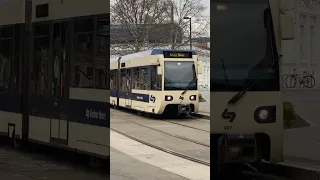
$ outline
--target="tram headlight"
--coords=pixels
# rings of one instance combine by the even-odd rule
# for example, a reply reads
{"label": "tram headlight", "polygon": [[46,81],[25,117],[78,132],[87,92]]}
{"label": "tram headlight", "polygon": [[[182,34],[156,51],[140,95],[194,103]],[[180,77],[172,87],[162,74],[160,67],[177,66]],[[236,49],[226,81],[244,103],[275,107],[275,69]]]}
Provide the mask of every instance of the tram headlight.
{"label": "tram headlight", "polygon": [[260,111],[259,116],[260,119],[264,120],[268,118],[269,112],[266,110],[264,109]]}
{"label": "tram headlight", "polygon": [[257,108],[254,113],[254,118],[256,122],[261,124],[268,123],[275,123],[276,121],[276,106],[261,106]]}
{"label": "tram headlight", "polygon": [[192,95],[188,98],[192,101],[196,100],[196,95]]}
{"label": "tram headlight", "polygon": [[172,101],[173,100],[173,96],[167,95],[165,97],[165,101]]}

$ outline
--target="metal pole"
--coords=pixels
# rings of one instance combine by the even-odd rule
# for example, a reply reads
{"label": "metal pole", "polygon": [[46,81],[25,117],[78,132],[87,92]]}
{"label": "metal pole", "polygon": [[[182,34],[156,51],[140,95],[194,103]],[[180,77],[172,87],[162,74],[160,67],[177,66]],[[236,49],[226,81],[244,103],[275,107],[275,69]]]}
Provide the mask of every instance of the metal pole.
{"label": "metal pole", "polygon": [[171,39],[170,37],[171,43],[171,49],[174,49],[174,32],[173,30],[174,26],[173,28],[174,24],[174,5],[172,0],[171,1]]}
{"label": "metal pole", "polygon": [[190,50],[192,50],[192,37],[191,32],[192,34],[192,28],[191,23],[192,25],[191,20],[191,16],[190,18],[190,36],[189,34],[190,38],[189,36],[190,40]]}
{"label": "metal pole", "polygon": [[32,46],[30,45],[32,41],[31,42],[32,34],[32,0],[25,0],[25,15],[24,36],[24,49],[22,62],[23,66],[22,70],[23,74],[22,85],[22,116],[23,120],[22,127],[22,139],[23,143],[27,143],[28,139],[29,131],[29,86],[30,80],[29,63],[31,59],[31,54]]}

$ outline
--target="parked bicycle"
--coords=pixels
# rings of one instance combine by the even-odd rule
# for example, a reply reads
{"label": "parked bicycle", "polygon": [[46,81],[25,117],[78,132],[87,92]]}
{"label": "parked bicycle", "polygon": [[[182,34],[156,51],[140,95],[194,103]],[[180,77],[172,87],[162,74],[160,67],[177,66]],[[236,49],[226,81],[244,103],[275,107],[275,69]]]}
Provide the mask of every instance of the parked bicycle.
{"label": "parked bicycle", "polygon": [[209,90],[209,87],[206,83],[205,85],[201,85],[200,84],[199,89],[204,90]]}
{"label": "parked bicycle", "polygon": [[286,88],[295,88],[297,85],[298,84],[300,88],[302,86],[306,88],[312,88],[315,86],[314,69],[312,73],[312,74],[306,71],[303,71],[303,74],[297,74],[296,72],[296,68],[293,69],[293,74],[284,74],[283,76],[284,84]]}

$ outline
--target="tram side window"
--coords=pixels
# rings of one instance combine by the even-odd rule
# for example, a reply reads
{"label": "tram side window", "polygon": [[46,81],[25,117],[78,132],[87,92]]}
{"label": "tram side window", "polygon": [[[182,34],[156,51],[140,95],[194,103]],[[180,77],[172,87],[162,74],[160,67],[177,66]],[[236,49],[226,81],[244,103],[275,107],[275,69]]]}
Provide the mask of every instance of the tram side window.
{"label": "tram side window", "polygon": [[114,70],[114,81],[113,86],[115,90],[117,89],[117,85],[118,81],[117,83],[118,79],[118,70]]}
{"label": "tram side window", "polygon": [[110,89],[112,90],[116,90],[117,88],[117,83],[116,85],[117,79],[117,77],[116,70],[111,70],[110,73]]}
{"label": "tram side window", "polygon": [[132,89],[143,90],[147,90],[149,89],[148,80],[148,68],[140,68],[136,67],[138,68],[133,68],[133,72],[132,85]]}
{"label": "tram side window", "polygon": [[97,39],[96,60],[96,66],[95,64],[96,70],[96,88],[106,89],[110,89],[108,80],[109,80],[107,69],[108,71],[110,66],[109,53],[109,43],[110,39],[109,32],[109,22],[107,18],[99,18],[97,23],[98,27],[97,28]]}
{"label": "tram side window", "polygon": [[132,89],[139,89],[139,68],[133,68],[133,72],[132,85]]}
{"label": "tram side window", "polygon": [[21,75],[20,77],[21,73],[20,71],[22,66],[20,66],[21,60],[21,54],[22,34],[22,26],[20,25],[15,25],[14,32],[14,60],[12,64],[13,68],[12,69],[12,90],[16,92],[18,92],[19,91],[21,87],[20,81]]}
{"label": "tram side window", "polygon": [[72,65],[71,72],[71,77],[74,77],[71,81],[73,87],[86,88],[93,88],[93,78],[92,74],[93,64],[93,19],[80,19],[75,21],[75,61]]}
{"label": "tram side window", "polygon": [[114,70],[110,70],[110,90],[114,90],[115,77]]}
{"label": "tram side window", "polygon": [[151,85],[150,89],[153,90],[161,90],[162,88],[162,75],[158,75],[157,70],[157,66],[151,66],[150,69]]}
{"label": "tram side window", "polygon": [[139,87],[140,87],[139,89],[143,90],[147,90],[149,89],[148,82],[148,68],[140,68],[139,75],[139,85],[140,83]]}
{"label": "tram side window", "polygon": [[162,91],[162,75],[160,74],[159,76],[157,73],[157,85],[160,91],[161,89]]}
{"label": "tram side window", "polygon": [[13,27],[7,27],[5,28],[1,28],[0,31],[0,91],[12,91],[13,73],[12,75],[13,66],[12,66],[14,61],[13,57]]}
{"label": "tram side window", "polygon": [[151,79],[150,84],[151,82],[150,87],[151,85],[150,89],[153,90],[159,90],[157,83],[157,66],[150,66],[150,75]]}
{"label": "tram side window", "polygon": [[48,56],[50,39],[49,37],[50,25],[48,24],[39,24],[35,26],[34,31],[35,29],[34,38],[34,51],[33,56],[34,54],[34,60],[32,64],[32,70],[31,83],[30,88],[31,86],[31,92],[40,95],[44,95],[49,86],[48,79],[49,70],[48,67],[49,63],[48,60],[49,60]]}
{"label": "tram side window", "polygon": [[121,69],[121,73],[120,82],[121,82],[120,87],[120,91],[125,92],[127,91],[126,84],[126,69]]}

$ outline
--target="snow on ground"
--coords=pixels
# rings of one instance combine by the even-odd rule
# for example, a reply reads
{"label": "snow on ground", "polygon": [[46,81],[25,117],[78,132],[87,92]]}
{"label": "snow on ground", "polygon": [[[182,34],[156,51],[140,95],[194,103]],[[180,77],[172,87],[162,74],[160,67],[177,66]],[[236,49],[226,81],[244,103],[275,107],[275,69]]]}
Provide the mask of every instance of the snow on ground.
{"label": "snow on ground", "polygon": [[[110,50],[110,54],[111,52],[110,58],[113,58],[118,57],[125,54],[130,54],[134,52],[129,48],[124,48],[114,45],[113,44]],[[193,47],[193,51],[194,49],[197,53],[200,61],[204,64],[209,66],[210,60],[210,52],[211,51],[196,47]],[[159,46],[152,48],[155,49],[172,49],[170,48],[171,46],[169,45],[165,45],[163,46]],[[176,49],[185,50],[189,50],[190,48],[190,46],[182,46]],[[146,48],[141,48],[147,50],[149,50]]]}

